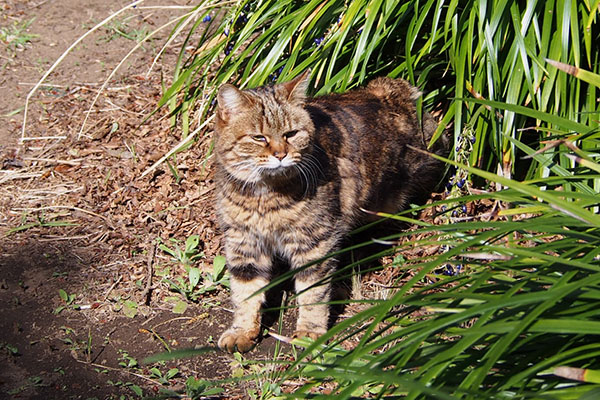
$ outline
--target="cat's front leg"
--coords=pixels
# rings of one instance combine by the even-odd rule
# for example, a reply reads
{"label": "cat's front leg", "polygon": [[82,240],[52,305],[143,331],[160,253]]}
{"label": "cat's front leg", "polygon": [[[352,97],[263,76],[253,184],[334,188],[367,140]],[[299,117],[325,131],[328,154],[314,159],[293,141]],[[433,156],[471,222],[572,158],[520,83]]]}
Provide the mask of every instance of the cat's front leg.
{"label": "cat's front leg", "polygon": [[271,259],[265,254],[260,253],[257,247],[244,242],[235,243],[235,240],[226,239],[226,255],[228,262],[228,269],[230,273],[231,298],[234,306],[234,316],[232,326],[222,334],[218,342],[219,348],[231,352],[239,351],[246,352],[252,349],[260,332],[260,309],[265,300],[265,293],[254,294],[269,283],[269,278]]}

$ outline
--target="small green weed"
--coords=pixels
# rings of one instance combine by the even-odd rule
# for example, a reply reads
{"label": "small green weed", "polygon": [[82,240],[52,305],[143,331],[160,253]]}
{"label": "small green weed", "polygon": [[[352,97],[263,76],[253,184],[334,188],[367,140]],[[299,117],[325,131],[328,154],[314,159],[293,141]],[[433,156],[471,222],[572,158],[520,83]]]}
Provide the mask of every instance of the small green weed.
{"label": "small green weed", "polygon": [[131,17],[112,21],[106,26],[106,35],[100,38],[100,41],[109,42],[121,37],[138,43],[144,40],[150,32],[149,26],[144,25],[139,28],[132,28],[129,24]]}
{"label": "small green weed", "polygon": [[157,367],[154,367],[149,370],[152,378],[155,379],[163,385],[170,385],[169,380],[173,378],[179,374],[179,370],[177,368],[173,368],[169,369],[166,373],[163,374]]}
{"label": "small green weed", "polygon": [[223,388],[211,387],[212,383],[201,379],[197,379],[193,377],[189,377],[185,384],[187,397],[188,396],[193,399],[197,399],[207,397],[215,396],[224,391]]}
{"label": "small green weed", "polygon": [[114,303],[113,307],[113,311],[118,312],[122,312],[125,316],[129,318],[133,318],[137,315],[138,311],[138,304],[134,301],[120,295],[115,295],[110,298],[110,301]]}
{"label": "small green weed", "polygon": [[183,249],[179,246],[179,241],[175,239],[169,239],[174,244],[174,248],[172,249],[165,245],[159,237],[158,242],[158,247],[163,251],[170,255],[178,262],[182,264],[186,267],[188,267],[194,262],[205,257],[204,253],[198,251],[199,241],[199,235],[191,235],[186,241]]}
{"label": "small green weed", "polygon": [[138,310],[138,305],[136,302],[129,300],[124,300],[122,310],[125,315],[130,318],[134,318],[137,314]]}
{"label": "small green weed", "polygon": [[50,385],[44,383],[42,378],[38,376],[33,376],[28,378],[26,383],[23,385],[14,389],[7,391],[6,393],[10,395],[17,395],[22,392],[26,391],[28,388],[32,388],[48,386]]}
{"label": "small green weed", "polygon": [[34,18],[26,21],[15,21],[11,27],[0,27],[0,41],[4,43],[13,50],[23,50],[27,44],[40,35],[27,33],[27,30],[34,20]]}
{"label": "small green weed", "polygon": [[133,357],[126,351],[121,349],[118,350],[118,351],[120,355],[119,360],[119,365],[124,368],[138,368],[139,364],[137,360]]}
{"label": "small green weed", "polygon": [[21,224],[17,227],[11,229],[5,234],[8,236],[15,233],[25,231],[37,227],[42,228],[55,227],[78,226],[79,224],[72,221],[66,220],[52,220],[59,215],[56,215],[47,218],[43,215],[37,216],[35,221],[27,223],[27,216],[23,215],[21,219]]}
{"label": "small green weed", "polygon": [[62,305],[56,308],[53,312],[54,314],[58,314],[64,310],[66,308],[71,308],[75,310],[81,309],[80,308],[80,306],[74,303],[74,302],[76,298],[76,294],[68,294],[65,290],[61,289],[58,290],[60,298],[64,301],[65,305]]}
{"label": "small green weed", "polygon": [[[137,385],[136,385],[131,382],[117,381],[115,382],[111,380],[108,380],[107,383],[112,386],[117,387],[124,387],[128,388],[134,392],[137,396],[142,397],[143,397],[143,393],[142,388]],[[119,397],[122,399],[126,399],[129,397],[123,396]]]}
{"label": "small green weed", "polygon": [[17,347],[9,344],[7,343],[0,343],[0,349],[5,349],[7,354],[11,356],[15,356],[19,355],[19,351]]}
{"label": "small green weed", "polygon": [[[199,237],[196,235],[191,235],[186,241],[183,248],[178,244],[179,242],[173,239],[170,240],[175,244],[174,248],[170,248],[164,244],[159,240],[159,248],[173,257],[175,261],[183,265],[187,273],[187,278],[179,276],[169,280],[168,276],[163,277],[163,281],[169,284],[170,288],[184,296],[187,300],[197,301],[199,297],[208,292],[216,290],[219,285],[229,287],[229,278],[226,274],[225,266],[226,262],[224,256],[217,256],[213,261],[213,267],[212,272],[208,272],[203,274],[200,268],[192,267],[192,263],[200,259],[205,257],[204,253],[198,251],[199,242]],[[183,307],[179,302],[176,306],[180,312]]]}

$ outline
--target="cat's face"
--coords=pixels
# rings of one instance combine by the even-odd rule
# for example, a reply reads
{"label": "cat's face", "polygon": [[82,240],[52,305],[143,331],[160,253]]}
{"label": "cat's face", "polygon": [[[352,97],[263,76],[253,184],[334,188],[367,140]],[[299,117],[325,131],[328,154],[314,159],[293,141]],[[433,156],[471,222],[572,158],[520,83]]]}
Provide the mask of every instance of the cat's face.
{"label": "cat's face", "polygon": [[226,171],[240,181],[251,183],[258,182],[269,177],[283,177],[299,172],[301,162],[310,149],[314,126],[309,115],[303,108],[308,80],[308,72],[292,81],[274,86],[242,91],[231,85],[224,85],[219,89],[216,128],[216,154]]}

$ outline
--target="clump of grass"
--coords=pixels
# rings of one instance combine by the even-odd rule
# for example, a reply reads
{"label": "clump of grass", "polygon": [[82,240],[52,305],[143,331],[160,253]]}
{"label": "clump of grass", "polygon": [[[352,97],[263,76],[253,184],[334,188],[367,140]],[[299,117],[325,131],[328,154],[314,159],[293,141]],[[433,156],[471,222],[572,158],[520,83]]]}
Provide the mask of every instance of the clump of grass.
{"label": "clump of grass", "polygon": [[32,34],[28,32],[30,25],[34,22],[35,18],[32,19],[24,21],[14,21],[12,25],[7,27],[0,27],[0,42],[3,42],[7,47],[13,51],[21,51],[25,49],[27,45],[40,36],[36,34]]}
{"label": "clump of grass", "polygon": [[[450,162],[456,174],[449,191],[454,197],[442,203],[459,205],[471,200],[493,200],[507,207],[494,214],[496,220],[457,219],[441,227],[413,220],[419,229],[409,234],[417,238],[389,249],[389,254],[421,246],[441,246],[447,251],[413,258],[405,267],[416,272],[387,299],[372,301],[372,306],[336,324],[326,335],[310,345],[280,374],[281,383],[291,379],[306,383],[293,394],[295,398],[374,396],[402,398],[574,398],[600,390],[593,380],[564,380],[563,367],[587,369],[592,377],[600,362],[600,347],[597,342],[600,290],[600,220],[598,216],[600,115],[595,76],[600,72],[598,4],[554,1],[506,2],[490,7],[486,2],[429,0],[424,2],[342,1],[249,1],[235,3],[204,31],[189,58],[182,47],[173,83],[165,92],[160,104],[170,106],[187,133],[196,116],[198,125],[210,117],[217,88],[225,81],[247,87],[284,81],[311,67],[316,94],[347,90],[378,74],[405,78],[426,92],[418,107],[437,109],[441,122],[438,133],[451,126],[455,137]],[[427,278],[446,265],[464,265],[469,274],[441,275],[435,283],[427,284]],[[467,197],[465,189],[478,185],[494,190]],[[359,344],[350,349],[340,346],[347,338],[355,338]],[[392,243],[410,233],[401,232],[380,242]],[[340,266],[339,275],[348,274],[352,266]],[[405,214],[395,218],[411,221]],[[327,394],[318,391],[328,386]]]}

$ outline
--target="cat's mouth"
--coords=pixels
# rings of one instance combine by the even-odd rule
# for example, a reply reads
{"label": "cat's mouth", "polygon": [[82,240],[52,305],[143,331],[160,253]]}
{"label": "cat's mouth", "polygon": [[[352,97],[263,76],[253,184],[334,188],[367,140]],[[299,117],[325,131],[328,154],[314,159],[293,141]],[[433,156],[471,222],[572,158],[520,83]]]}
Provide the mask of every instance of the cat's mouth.
{"label": "cat's mouth", "polygon": [[261,168],[263,172],[269,175],[274,175],[285,174],[297,163],[288,155],[281,159],[269,155],[267,162],[262,165]]}

